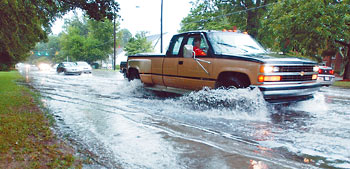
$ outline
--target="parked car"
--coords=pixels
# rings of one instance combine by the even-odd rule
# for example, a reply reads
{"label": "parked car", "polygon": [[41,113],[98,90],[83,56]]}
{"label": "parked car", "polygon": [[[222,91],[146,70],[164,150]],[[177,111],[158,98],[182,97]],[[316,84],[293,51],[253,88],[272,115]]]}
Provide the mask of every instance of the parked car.
{"label": "parked car", "polygon": [[319,68],[319,72],[317,82],[324,86],[328,86],[332,85],[335,81],[334,71],[331,67],[325,66],[320,66]]}
{"label": "parked car", "polygon": [[80,68],[82,71],[82,73],[86,73],[91,74],[92,72],[92,68],[88,63],[83,61],[78,61],[80,62],[75,62],[78,67],[80,67]]}
{"label": "parked car", "polygon": [[76,75],[81,75],[82,71],[80,67],[76,66],[78,65],[72,62],[63,62],[58,65],[56,70],[58,74],[59,73],[64,72],[65,75],[71,74]]}

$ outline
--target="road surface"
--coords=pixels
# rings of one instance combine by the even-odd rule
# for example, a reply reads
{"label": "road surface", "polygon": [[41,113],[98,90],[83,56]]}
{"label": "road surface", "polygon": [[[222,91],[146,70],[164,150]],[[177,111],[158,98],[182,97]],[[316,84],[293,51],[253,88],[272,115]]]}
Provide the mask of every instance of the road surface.
{"label": "road surface", "polygon": [[264,102],[259,90],[212,90],[206,89],[183,96],[166,96],[148,91],[143,89],[139,81],[127,82],[119,72],[107,71],[94,71],[92,75],[68,76],[54,72],[28,71],[23,70],[22,73],[28,83],[41,93],[44,104],[57,120],[57,132],[67,138],[76,145],[77,149],[89,158],[94,163],[83,168],[175,168],[179,169],[196,168],[250,168],[254,169],[281,168],[350,168],[350,90],[333,87],[324,87],[316,94],[314,99],[287,106],[274,106]]}

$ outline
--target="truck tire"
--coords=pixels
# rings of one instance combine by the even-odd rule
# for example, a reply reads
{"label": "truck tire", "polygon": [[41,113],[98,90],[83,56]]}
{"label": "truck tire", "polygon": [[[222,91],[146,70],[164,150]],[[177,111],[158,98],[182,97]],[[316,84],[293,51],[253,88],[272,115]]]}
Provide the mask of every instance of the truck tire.
{"label": "truck tire", "polygon": [[131,81],[135,79],[140,79],[139,74],[137,70],[133,70],[133,69],[129,71],[128,80]]}
{"label": "truck tire", "polygon": [[234,76],[230,76],[228,77],[223,79],[219,79],[219,80],[220,81],[216,82],[216,86],[214,87],[219,88],[228,88],[232,87],[239,88],[245,88],[246,86],[243,81],[241,81],[238,77]]}

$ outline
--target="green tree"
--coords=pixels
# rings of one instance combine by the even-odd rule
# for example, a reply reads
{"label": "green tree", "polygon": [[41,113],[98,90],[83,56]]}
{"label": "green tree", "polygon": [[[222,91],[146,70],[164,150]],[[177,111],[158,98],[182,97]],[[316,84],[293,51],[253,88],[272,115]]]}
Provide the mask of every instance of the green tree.
{"label": "green tree", "polygon": [[[95,59],[95,60],[92,58],[93,61],[104,59],[109,57],[107,56],[112,53],[113,45],[114,45],[113,34],[113,24],[110,20],[98,21],[92,20],[88,20],[88,27],[89,33],[87,38],[92,40],[91,41],[96,41],[97,44],[94,46],[90,46],[93,47],[93,48],[89,48],[90,49],[85,51],[94,50],[99,49],[97,50],[101,50],[98,53],[99,55],[96,54],[95,57],[99,56],[101,57]],[[116,31],[118,31],[119,27],[119,22],[117,22],[116,25]],[[92,49],[95,48],[97,48],[96,49]]]}
{"label": "green tree", "polygon": [[60,58],[62,62],[67,57],[74,61],[85,61],[89,63],[107,58],[110,53],[112,53],[113,45],[113,24],[110,20],[97,21],[85,18],[81,20],[76,17],[72,21],[66,22],[66,33],[62,33],[61,40],[60,42],[62,47]]}
{"label": "green tree", "polygon": [[190,14],[182,20],[181,25],[181,31],[198,30],[211,30],[232,29],[234,25],[239,29],[244,31],[248,31],[252,36],[257,37],[261,25],[260,20],[266,12],[267,6],[273,4],[277,0],[254,0],[256,1],[248,0],[210,0],[206,1],[202,0],[198,0],[192,4],[192,8]]}
{"label": "green tree", "polygon": [[344,78],[350,79],[350,68],[349,59],[350,55],[349,46],[350,34],[349,30],[350,18],[350,9],[349,0],[344,1],[326,0],[321,1],[319,0],[287,0],[285,1],[280,1],[273,6],[263,21],[264,28],[266,32],[266,35],[271,37],[266,39],[274,39],[273,43],[281,49],[288,47],[304,55],[310,56],[319,60],[321,59],[320,55],[334,55],[337,51],[339,46],[347,47],[346,64],[345,74]]}
{"label": "green tree", "polygon": [[119,43],[121,47],[125,47],[125,46],[128,42],[132,36],[132,35],[128,29],[121,29],[117,34],[118,39],[117,37],[118,40],[119,38]]}
{"label": "green tree", "polygon": [[29,61],[31,63],[38,58],[42,57],[46,57],[49,60],[53,62],[55,62],[55,60],[60,50],[59,37],[54,35],[50,35],[47,42],[41,42],[37,43],[37,44],[33,50],[31,50],[31,56],[26,60]]}
{"label": "green tree", "polygon": [[124,48],[125,51],[127,52],[126,55],[134,55],[138,53],[142,53],[151,52],[153,51],[152,47],[152,43],[147,41],[146,34],[145,32],[141,32],[136,34],[135,37],[131,37],[129,40],[129,41]]}
{"label": "green tree", "polygon": [[107,18],[112,19],[115,12],[119,12],[118,3],[113,0],[93,0],[89,1],[81,0],[77,0],[73,1],[69,0],[62,0],[58,1],[54,0],[37,0],[33,1],[23,0],[2,0],[0,3],[0,23],[0,70],[8,68],[19,61],[25,60],[29,55],[29,51],[34,48],[35,44],[40,41],[47,39],[47,35],[50,31],[50,26],[56,18],[62,16],[69,11],[78,8],[83,9],[92,19],[101,20],[107,17]]}
{"label": "green tree", "polygon": [[87,25],[86,27],[87,23],[87,19],[86,17],[80,18],[79,17],[76,13],[71,19],[65,19],[64,22],[63,29],[68,31],[69,27],[74,27],[78,29],[79,30],[79,34],[82,36],[87,36],[89,31]]}
{"label": "green tree", "polygon": [[60,39],[60,35],[56,36],[49,36],[47,44],[48,49],[49,53],[49,57],[52,62],[57,62],[56,59],[60,54],[61,48],[61,46],[59,42],[60,42],[59,39]]}
{"label": "green tree", "polygon": [[62,47],[61,54],[62,61],[67,57],[72,61],[76,61],[75,57],[76,58],[80,58],[83,57],[84,53],[84,44],[86,40],[85,37],[80,35],[80,29],[79,29],[75,27],[68,27],[68,29],[67,34],[62,34],[60,41]]}

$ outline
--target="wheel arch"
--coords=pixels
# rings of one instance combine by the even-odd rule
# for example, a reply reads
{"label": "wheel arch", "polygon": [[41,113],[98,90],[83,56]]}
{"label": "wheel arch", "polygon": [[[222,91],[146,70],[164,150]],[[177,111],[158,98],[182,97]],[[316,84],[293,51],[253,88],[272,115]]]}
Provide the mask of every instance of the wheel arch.
{"label": "wheel arch", "polygon": [[252,84],[251,83],[249,76],[247,74],[240,72],[228,71],[224,71],[226,72],[222,72],[218,75],[217,79],[217,83],[219,83],[230,77],[235,77],[242,81],[243,83],[243,87],[248,87]]}
{"label": "wheel arch", "polygon": [[131,78],[129,77],[133,74],[135,74],[138,75],[134,78],[139,79],[140,79],[139,70],[137,68],[131,67],[127,70],[127,75],[126,73],[127,77],[127,78]]}

